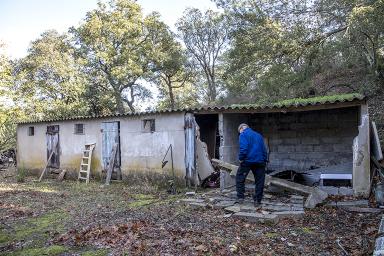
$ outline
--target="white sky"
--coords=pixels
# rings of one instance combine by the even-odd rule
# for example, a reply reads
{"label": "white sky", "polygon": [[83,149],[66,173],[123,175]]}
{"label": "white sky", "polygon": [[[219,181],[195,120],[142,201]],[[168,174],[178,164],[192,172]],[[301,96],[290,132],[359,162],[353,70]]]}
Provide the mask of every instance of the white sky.
{"label": "white sky", "polygon": [[[20,58],[25,56],[28,48],[31,41],[37,39],[41,33],[49,29],[55,29],[60,32],[66,32],[70,26],[77,26],[85,16],[86,12],[95,8],[98,0],[0,0],[0,40],[6,44],[5,53],[12,58]],[[216,9],[216,5],[209,0],[138,0],[138,2],[143,8],[145,14],[155,11],[160,13],[164,22],[172,28],[177,20],[182,14],[186,7],[195,7],[202,10],[211,9]]]}

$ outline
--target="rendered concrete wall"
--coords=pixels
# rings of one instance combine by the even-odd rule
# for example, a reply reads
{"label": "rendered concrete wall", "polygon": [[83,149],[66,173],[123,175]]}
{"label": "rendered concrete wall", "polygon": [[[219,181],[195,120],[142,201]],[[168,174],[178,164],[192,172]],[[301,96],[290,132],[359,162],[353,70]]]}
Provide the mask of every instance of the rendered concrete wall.
{"label": "rendered concrete wall", "polygon": [[370,193],[370,132],[369,117],[367,104],[360,107],[360,123],[358,136],[356,136],[353,142],[353,188],[355,195],[360,195],[368,197]]}
{"label": "rendered concrete wall", "polygon": [[237,127],[242,122],[246,122],[254,129],[259,132],[267,139],[270,151],[268,168],[275,170],[306,170],[313,166],[319,167],[348,162],[352,162],[352,145],[354,137],[358,134],[358,128],[359,120],[357,107],[349,108],[301,112],[237,115],[239,114],[223,114],[223,136],[224,136],[222,148],[223,154],[222,160],[235,164],[237,164],[238,144],[238,138]]}
{"label": "rendered concrete wall", "polygon": [[[184,157],[185,147],[184,122],[184,113],[168,113],[159,115],[148,115],[118,118],[109,118],[85,120],[68,121],[48,123],[20,124],[17,129],[17,149],[18,167],[33,170],[42,170],[46,164],[47,160],[46,130],[48,125],[59,125],[60,147],[60,168],[78,171],[83,148],[86,143],[97,143],[92,158],[92,174],[100,175],[102,168],[102,152],[101,147],[102,139],[101,123],[105,122],[120,121],[121,166],[123,177],[135,172],[152,171],[171,174],[171,166],[170,161],[163,170],[161,167],[161,161],[169,145],[173,143],[174,155],[174,166],[177,176],[184,177],[185,171]],[[142,131],[142,119],[155,119],[156,132],[151,133]],[[74,134],[74,123],[83,123],[85,131],[83,135]],[[35,136],[28,136],[28,127],[35,127]]]}

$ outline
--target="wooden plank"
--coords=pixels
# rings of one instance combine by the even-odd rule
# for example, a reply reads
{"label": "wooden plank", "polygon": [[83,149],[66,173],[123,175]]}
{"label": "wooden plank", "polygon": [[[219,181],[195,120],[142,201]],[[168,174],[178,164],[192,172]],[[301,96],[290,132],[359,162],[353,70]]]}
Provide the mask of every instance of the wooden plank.
{"label": "wooden plank", "polygon": [[[315,187],[311,187],[303,185],[290,181],[274,177],[266,174],[265,177],[265,185],[267,186],[272,185],[276,186],[301,194],[307,195],[307,199],[305,203],[305,208],[314,208],[317,204],[321,203],[328,197],[327,193]],[[216,159],[211,159],[212,163],[217,166],[223,169],[230,171],[230,176],[236,176],[237,170],[238,170],[238,166]],[[248,175],[247,179],[254,181],[253,175]]]}
{"label": "wooden plank", "polygon": [[47,163],[45,167],[40,176],[38,181],[41,182],[42,179],[46,171],[49,164],[50,160],[52,157],[54,153],[54,151],[52,151],[47,161]]}
{"label": "wooden plank", "polygon": [[117,151],[118,143],[115,143],[112,148],[112,151],[110,159],[107,170],[107,175],[105,184],[108,185],[110,184],[112,174],[114,167],[115,160]]}

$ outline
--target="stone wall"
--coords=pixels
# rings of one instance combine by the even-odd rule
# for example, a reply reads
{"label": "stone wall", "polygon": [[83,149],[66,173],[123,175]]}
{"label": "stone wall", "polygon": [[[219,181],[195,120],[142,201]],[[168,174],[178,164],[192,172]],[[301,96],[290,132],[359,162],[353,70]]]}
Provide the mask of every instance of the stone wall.
{"label": "stone wall", "polygon": [[352,146],[354,137],[358,135],[359,116],[358,118],[359,111],[357,107],[340,109],[285,113],[253,114],[244,115],[232,114],[224,114],[224,138],[224,154],[222,159],[237,164],[238,142],[237,126],[242,122],[246,122],[255,130],[259,132],[265,137],[268,142],[270,153],[269,158],[270,162],[268,168],[274,170],[306,170],[312,167],[319,167],[348,162],[352,162]]}

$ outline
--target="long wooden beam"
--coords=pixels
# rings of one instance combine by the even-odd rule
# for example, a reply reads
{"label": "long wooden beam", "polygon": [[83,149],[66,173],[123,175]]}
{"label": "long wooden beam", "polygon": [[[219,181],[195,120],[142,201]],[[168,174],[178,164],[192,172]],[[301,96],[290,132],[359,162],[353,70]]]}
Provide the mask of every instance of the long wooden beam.
{"label": "long wooden beam", "polygon": [[[266,175],[265,182],[266,186],[272,185],[280,187],[297,193],[306,195],[307,199],[303,207],[309,208],[313,208],[317,205],[321,203],[328,197],[328,193],[321,190],[319,188],[307,186],[286,180],[278,178],[268,175]],[[231,176],[236,176],[237,170],[238,170],[238,166],[216,159],[212,159],[212,164],[224,170],[229,171]],[[253,175],[248,175],[247,180],[255,181]]]}

